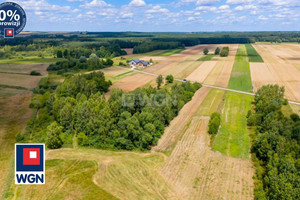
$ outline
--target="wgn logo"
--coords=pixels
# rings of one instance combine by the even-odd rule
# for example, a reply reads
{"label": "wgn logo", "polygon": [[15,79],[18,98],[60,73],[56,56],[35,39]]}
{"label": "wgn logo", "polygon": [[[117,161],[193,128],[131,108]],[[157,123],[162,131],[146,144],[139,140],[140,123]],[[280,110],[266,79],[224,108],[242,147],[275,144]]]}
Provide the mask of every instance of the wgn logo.
{"label": "wgn logo", "polygon": [[15,144],[15,184],[45,184],[45,145],[43,144]]}

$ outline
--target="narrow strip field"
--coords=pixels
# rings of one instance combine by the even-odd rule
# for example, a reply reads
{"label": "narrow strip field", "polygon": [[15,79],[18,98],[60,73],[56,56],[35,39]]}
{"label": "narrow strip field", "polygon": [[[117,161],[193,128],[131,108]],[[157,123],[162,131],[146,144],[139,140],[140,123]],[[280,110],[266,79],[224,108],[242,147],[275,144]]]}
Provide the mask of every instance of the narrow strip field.
{"label": "narrow strip field", "polygon": [[187,80],[193,81],[201,83],[203,83],[206,78],[208,75],[213,69],[217,63],[217,61],[207,61],[202,64],[193,72],[187,77]]}
{"label": "narrow strip field", "polygon": [[208,61],[212,59],[212,57],[213,59],[215,55],[211,54],[213,55],[207,55],[202,57],[197,60],[199,61]]}
{"label": "narrow strip field", "polygon": [[201,89],[196,92],[192,100],[185,105],[181,110],[178,116],[173,119],[168,127],[166,128],[164,133],[158,143],[157,146],[153,147],[154,152],[155,151],[168,151],[172,149],[176,143],[178,139],[184,130],[184,129],[186,125],[190,120],[194,113],[196,112],[200,105],[203,101],[208,93],[209,93],[210,89],[205,87],[202,87]]}
{"label": "narrow strip field", "polygon": [[228,88],[232,89],[239,90],[247,92],[252,92],[252,85],[251,80],[250,69],[246,50],[245,45],[239,45],[238,52],[237,51],[235,62],[232,71],[230,81],[229,80]]}
{"label": "narrow strip field", "polygon": [[223,87],[227,87],[230,77],[233,65],[233,62],[227,61],[218,61],[214,68],[213,69],[206,78],[203,84],[212,85]]}
{"label": "narrow strip field", "polygon": [[250,44],[246,44],[245,46],[246,48],[249,61],[250,62],[264,62],[260,55],[257,52],[254,47]]}
{"label": "narrow strip field", "polygon": [[249,159],[250,143],[250,139],[249,134],[247,128],[247,121],[246,117],[248,110],[250,110],[253,97],[247,95],[234,93],[232,92],[227,92],[225,99],[224,107],[221,114],[221,124],[220,129],[217,135],[213,144],[213,150],[218,151],[224,154],[239,158]]}
{"label": "narrow strip field", "polygon": [[201,105],[201,109],[198,109],[197,113],[196,114],[200,116],[210,116],[212,113],[217,111],[220,112],[223,104],[223,100],[225,92],[224,90],[215,89],[211,89],[209,93]]}
{"label": "narrow strip field", "polygon": [[167,50],[160,53],[155,53],[151,55],[153,56],[171,56],[171,55],[179,53],[183,51],[185,49],[173,49],[171,50]]}

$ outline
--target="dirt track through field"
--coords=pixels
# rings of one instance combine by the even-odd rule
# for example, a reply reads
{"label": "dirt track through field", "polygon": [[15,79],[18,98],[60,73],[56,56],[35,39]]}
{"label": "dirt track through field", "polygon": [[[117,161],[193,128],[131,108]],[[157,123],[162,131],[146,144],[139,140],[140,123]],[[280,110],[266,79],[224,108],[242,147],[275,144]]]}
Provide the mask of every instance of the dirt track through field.
{"label": "dirt track through field", "polygon": [[157,146],[153,147],[154,152],[155,151],[164,151],[171,150],[174,146],[182,133],[183,132],[186,125],[193,115],[197,110],[205,98],[208,93],[209,93],[210,89],[205,87],[202,87],[201,89],[196,92],[192,100],[185,105],[181,110],[178,116],[173,119],[170,124],[165,130],[164,134],[163,135],[159,141]]}

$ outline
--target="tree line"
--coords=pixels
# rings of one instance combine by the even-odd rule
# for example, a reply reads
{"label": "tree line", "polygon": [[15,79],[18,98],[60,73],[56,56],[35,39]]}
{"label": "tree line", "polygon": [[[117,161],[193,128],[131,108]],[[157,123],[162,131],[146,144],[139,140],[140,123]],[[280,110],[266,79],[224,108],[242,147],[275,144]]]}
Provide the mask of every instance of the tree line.
{"label": "tree line", "polygon": [[133,48],[133,52],[134,54],[150,52],[151,51],[158,50],[173,49],[180,48],[184,48],[184,45],[182,43],[178,42],[145,42],[138,45]]}
{"label": "tree line", "polygon": [[27,127],[24,135],[18,135],[19,140],[35,142],[46,142],[48,148],[59,148],[64,144],[71,144],[73,136],[76,136],[78,144],[82,146],[88,146],[107,149],[123,149],[130,150],[137,149],[141,150],[150,149],[151,146],[156,144],[163,133],[164,129],[179,112],[182,107],[190,100],[194,94],[202,85],[196,83],[192,84],[188,82],[177,84],[173,84],[172,87],[156,89],[152,87],[146,88],[139,88],[130,92],[125,92],[119,89],[113,89],[107,101],[104,96],[112,82],[106,81],[102,72],[95,72],[90,74],[77,75],[67,78],[52,94],[49,90],[43,94],[38,94],[33,97],[31,107],[36,109],[38,112],[37,116],[27,122]]}
{"label": "tree line", "polygon": [[113,61],[109,58],[104,59],[100,59],[96,54],[91,54],[89,58],[88,59],[84,56],[82,56],[78,59],[74,59],[74,58],[67,60],[63,61],[59,61],[54,64],[50,64],[48,68],[47,67],[47,71],[57,71],[57,74],[61,75],[66,73],[83,70],[88,70],[88,71],[105,68],[113,65]]}
{"label": "tree line", "polygon": [[256,168],[255,195],[255,199],[259,200],[272,199],[300,199],[300,176],[299,172],[300,166],[300,148],[299,144],[300,140],[300,122],[298,114],[293,114],[289,117],[285,116],[282,111],[282,106],[288,104],[284,97],[285,88],[277,85],[266,85],[259,89],[255,95],[254,103],[255,107],[253,111],[248,111],[248,125],[254,127],[255,133],[253,136],[253,142],[251,150],[252,154],[252,158],[255,164]]}

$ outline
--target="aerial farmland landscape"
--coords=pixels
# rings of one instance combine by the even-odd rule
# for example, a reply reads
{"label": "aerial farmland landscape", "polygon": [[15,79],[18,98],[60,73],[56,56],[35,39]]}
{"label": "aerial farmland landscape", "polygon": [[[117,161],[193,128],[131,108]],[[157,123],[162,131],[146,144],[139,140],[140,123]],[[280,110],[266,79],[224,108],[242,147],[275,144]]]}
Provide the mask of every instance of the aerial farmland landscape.
{"label": "aerial farmland landscape", "polygon": [[[205,1],[201,0],[156,1],[130,0],[126,1],[74,0],[58,1],[38,0],[11,1],[21,5],[26,12],[28,21],[24,30],[13,38],[0,38],[0,199],[18,200],[33,199],[150,200],[154,199],[175,200],[295,200],[300,198],[300,33],[300,15],[296,14],[300,4],[295,0],[242,1],[228,0]],[[43,184],[34,184],[35,180],[28,180],[30,184],[16,184],[17,162],[15,155],[15,144],[45,144],[44,156],[37,154],[45,160],[45,180]],[[286,13],[294,13],[294,19],[285,18]],[[225,20],[221,22],[212,21],[212,18]]]}

